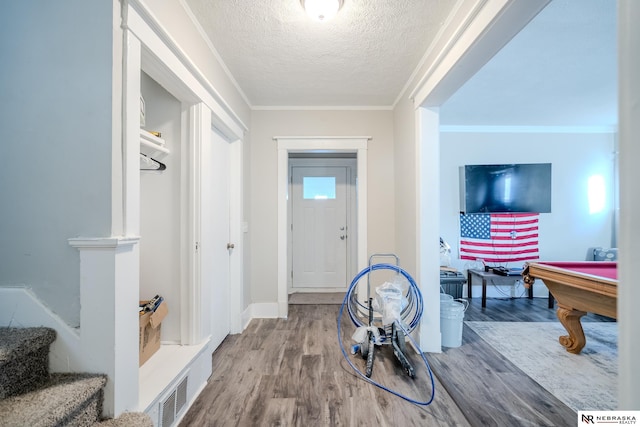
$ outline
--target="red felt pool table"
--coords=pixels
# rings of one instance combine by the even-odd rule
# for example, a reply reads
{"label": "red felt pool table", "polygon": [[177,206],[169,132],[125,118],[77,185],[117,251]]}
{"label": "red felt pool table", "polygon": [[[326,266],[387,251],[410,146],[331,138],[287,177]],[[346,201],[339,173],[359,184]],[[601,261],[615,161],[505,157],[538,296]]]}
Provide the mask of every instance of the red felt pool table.
{"label": "red felt pool table", "polygon": [[536,279],[542,280],[558,303],[557,316],[567,331],[569,335],[560,337],[559,341],[570,353],[579,354],[587,342],[579,319],[588,312],[617,319],[617,262],[598,262],[588,261],[586,262],[537,262],[527,263],[523,271],[525,286],[531,286]]}

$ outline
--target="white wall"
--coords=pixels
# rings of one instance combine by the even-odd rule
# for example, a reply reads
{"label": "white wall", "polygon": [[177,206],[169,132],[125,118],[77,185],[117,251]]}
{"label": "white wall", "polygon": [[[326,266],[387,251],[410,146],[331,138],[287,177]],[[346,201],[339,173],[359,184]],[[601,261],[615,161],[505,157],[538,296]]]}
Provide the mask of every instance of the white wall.
{"label": "white wall", "polygon": [[162,331],[162,340],[166,342],[180,342],[180,328],[181,236],[181,125],[181,103],[147,75],[142,72],[141,87],[146,107],[146,124],[144,128],[150,131],[160,131],[170,154],[158,159],[167,165],[166,171],[158,172],[141,171],[140,184],[141,199],[140,204],[140,299],[150,299],[157,294],[163,296],[169,308],[169,313],[163,322]]}
{"label": "white wall", "polygon": [[0,193],[3,199],[0,214],[0,286],[23,285],[28,287],[54,312],[72,326],[79,326],[79,258],[77,249],[70,247],[66,239],[81,236],[108,236],[111,230],[112,62],[112,4],[108,2],[88,2],[81,0],[71,0],[63,2],[27,1],[5,3],[0,18],[0,56],[2,60],[0,75],[0,143],[2,147],[0,158]]}
{"label": "white wall", "polygon": [[[541,260],[584,260],[587,248],[591,246],[610,246],[612,241],[614,178],[614,134],[530,133],[456,133],[443,132],[441,136],[441,199],[440,203],[441,235],[452,247],[452,258],[457,258],[459,237],[459,167],[468,164],[535,163],[552,163],[552,212],[539,215],[539,247]],[[603,174],[608,189],[605,211],[590,215],[587,194],[587,179],[594,174]]]}
{"label": "white wall", "polygon": [[252,302],[277,302],[277,148],[273,136],[371,136],[368,146],[368,253],[395,251],[394,213],[395,209],[393,145],[393,116],[391,111],[274,111],[258,110],[253,112],[250,162],[248,166],[252,206],[249,223],[250,248],[251,252]]}

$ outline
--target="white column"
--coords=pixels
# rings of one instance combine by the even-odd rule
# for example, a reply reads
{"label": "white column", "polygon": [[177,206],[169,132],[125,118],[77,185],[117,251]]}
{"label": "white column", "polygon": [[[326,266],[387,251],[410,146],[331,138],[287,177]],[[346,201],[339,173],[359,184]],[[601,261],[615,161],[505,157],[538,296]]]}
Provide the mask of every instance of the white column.
{"label": "white column", "polygon": [[81,238],[69,239],[69,244],[80,251],[80,301],[81,305],[80,320],[80,345],[83,357],[83,369],[89,372],[107,374],[108,380],[104,393],[103,414],[110,416],[137,409],[138,396],[139,338],[138,300],[139,254],[137,242],[140,238],[114,238]]}
{"label": "white column", "polygon": [[424,301],[424,311],[420,326],[419,340],[420,348],[423,352],[441,352],[439,278],[439,232],[440,222],[439,213],[440,189],[439,110],[435,108],[425,108],[421,107],[416,110],[416,123],[417,127],[416,138],[416,167],[418,178],[417,187],[417,222],[416,226],[418,236],[416,249],[418,270],[417,278]]}
{"label": "white column", "polygon": [[640,74],[640,27],[636,24],[640,19],[640,3],[636,0],[619,0],[618,6],[619,122],[620,204],[619,264],[618,313],[619,337],[618,410],[640,410],[640,366],[637,362],[637,358],[640,353],[640,342],[638,335],[637,303],[640,299],[640,288],[637,283],[635,270],[640,263],[640,194],[637,190],[637,183],[640,178],[636,160],[640,158],[640,145],[638,141],[640,134],[640,82],[637,78]]}

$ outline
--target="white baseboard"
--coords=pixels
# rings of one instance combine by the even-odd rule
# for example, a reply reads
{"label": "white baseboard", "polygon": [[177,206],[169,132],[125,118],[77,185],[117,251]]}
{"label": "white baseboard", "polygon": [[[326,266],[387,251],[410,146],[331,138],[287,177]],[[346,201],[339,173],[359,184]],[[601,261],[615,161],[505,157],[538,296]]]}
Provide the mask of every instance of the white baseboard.
{"label": "white baseboard", "polygon": [[241,314],[241,320],[242,330],[238,333],[242,333],[248,326],[252,319],[267,318],[279,318],[279,303],[253,303],[248,306]]}
{"label": "white baseboard", "polygon": [[279,318],[279,307],[278,303],[253,303],[248,306],[241,314],[241,324],[242,330],[236,333],[242,333],[248,326],[252,319],[265,318]]}
{"label": "white baseboard", "polygon": [[242,329],[239,333],[243,332],[247,327],[249,323],[252,319],[251,312],[251,305],[250,305],[242,312],[241,317],[241,325]]}
{"label": "white baseboard", "polygon": [[279,307],[278,303],[274,302],[275,303],[254,303],[249,306],[251,318],[279,318]]}

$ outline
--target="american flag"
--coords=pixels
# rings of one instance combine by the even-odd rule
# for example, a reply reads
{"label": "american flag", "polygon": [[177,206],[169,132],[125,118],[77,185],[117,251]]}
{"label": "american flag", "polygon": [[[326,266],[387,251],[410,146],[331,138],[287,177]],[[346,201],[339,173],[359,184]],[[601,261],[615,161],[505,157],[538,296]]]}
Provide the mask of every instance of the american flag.
{"label": "american flag", "polygon": [[483,260],[487,262],[504,264],[505,263],[539,259],[538,240],[538,213],[524,213],[522,214],[460,214],[460,258],[468,260]]}

